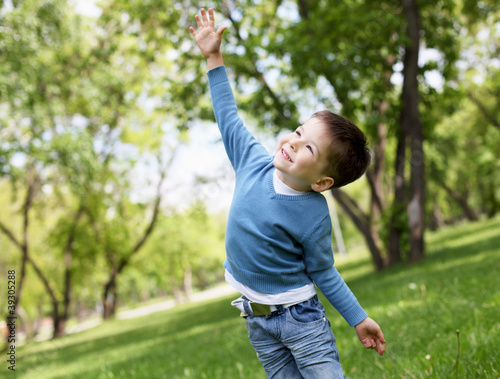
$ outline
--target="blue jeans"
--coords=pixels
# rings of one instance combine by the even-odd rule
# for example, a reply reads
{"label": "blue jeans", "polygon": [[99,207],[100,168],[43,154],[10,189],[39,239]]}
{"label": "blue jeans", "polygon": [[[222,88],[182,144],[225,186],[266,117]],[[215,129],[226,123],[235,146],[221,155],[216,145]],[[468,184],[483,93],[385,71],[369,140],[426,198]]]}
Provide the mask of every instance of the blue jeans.
{"label": "blue jeans", "polygon": [[285,309],[281,307],[271,315],[265,316],[253,316],[247,302],[243,305],[249,315],[246,320],[250,340],[264,368],[268,378],[281,378],[285,379],[302,378],[320,379],[324,378],[344,379],[334,336],[330,328],[330,323],[326,317],[325,309],[316,295],[313,298]]}

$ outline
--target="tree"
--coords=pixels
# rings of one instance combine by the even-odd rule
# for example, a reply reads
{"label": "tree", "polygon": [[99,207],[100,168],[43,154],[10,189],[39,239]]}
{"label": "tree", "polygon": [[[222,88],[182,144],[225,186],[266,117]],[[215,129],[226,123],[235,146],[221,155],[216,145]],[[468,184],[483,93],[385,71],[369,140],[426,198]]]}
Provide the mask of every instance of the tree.
{"label": "tree", "polygon": [[[32,267],[50,296],[54,307],[53,312],[55,323],[59,318],[58,299],[48,277],[31,252],[29,240],[29,227],[31,223],[31,213],[42,184],[46,182],[45,175],[50,164],[50,157],[47,153],[48,133],[56,133],[57,125],[56,115],[64,117],[59,111],[62,105],[74,99],[66,97],[70,88],[69,80],[64,80],[60,74],[65,69],[74,49],[78,49],[81,31],[77,25],[73,30],[69,26],[68,11],[63,1],[52,1],[41,4],[27,2],[15,3],[12,11],[7,11],[2,19],[2,34],[0,38],[2,42],[1,68],[2,83],[0,90],[3,99],[2,130],[7,148],[3,155],[2,175],[10,178],[15,193],[18,187],[25,187],[26,195],[22,210],[22,239],[17,238],[9,226],[2,222],[0,229],[22,253],[20,276],[16,302],[20,301],[28,262]],[[66,246],[67,254],[71,254],[72,237],[70,232]],[[16,164],[14,158],[16,154],[25,162]],[[54,334],[58,335],[60,331],[56,326]],[[80,211],[76,215],[77,220],[82,216]],[[38,59],[29,59],[38,53]]]}
{"label": "tree", "polygon": [[[54,0],[45,2],[17,2],[13,8],[3,9],[1,36],[1,107],[2,135],[5,139],[0,152],[1,174],[11,180],[15,194],[24,187],[26,195],[23,205],[23,239],[16,237],[16,233],[3,222],[0,230],[22,253],[20,276],[21,290],[25,275],[26,265],[30,263],[52,302],[55,337],[64,334],[64,323],[68,316],[75,273],[81,260],[74,252],[91,255],[92,249],[75,249],[87,232],[90,218],[95,214],[96,198],[105,193],[107,187],[117,181],[117,175],[127,175],[137,157],[123,159],[117,147],[133,141],[141,149],[158,150],[164,133],[170,131],[164,124],[168,116],[158,117],[160,109],[145,113],[140,97],[158,90],[156,71],[151,66],[151,54],[166,52],[148,48],[145,54],[137,54],[136,47],[150,37],[147,33],[136,35],[125,29],[128,23],[111,9],[104,13],[99,24],[93,27],[74,14],[64,0]],[[47,225],[52,249],[47,255],[59,256],[56,251],[63,251],[55,268],[38,263],[41,257],[34,257],[30,250],[29,236],[30,214],[34,206],[40,210],[47,206],[34,197],[41,194],[40,188],[46,188],[57,196],[60,203],[52,202],[53,214],[60,216],[55,224],[61,228],[50,229],[52,225]],[[133,249],[136,253],[151,233],[159,210],[160,194],[154,202],[153,219]],[[131,177],[121,181],[125,194],[129,194]],[[126,259],[119,262],[117,271],[121,272],[127,263]],[[60,268],[64,279],[59,283],[55,278]],[[111,276],[111,288],[116,282],[116,274]],[[23,292],[18,291],[18,302]]]}
{"label": "tree", "polygon": [[[260,3],[249,1],[225,2],[221,9],[234,26],[227,37],[228,67],[234,68],[237,87],[242,92],[245,106],[257,114],[271,130],[289,127],[288,123],[298,119],[298,110],[307,111],[313,107],[326,106],[356,121],[373,141],[374,163],[366,175],[371,194],[370,207],[366,210],[343,190],[333,191],[333,195],[347,211],[366,239],[377,269],[403,260],[416,261],[422,259],[424,251],[423,236],[425,223],[425,141],[446,114],[441,111],[452,91],[458,72],[455,63],[459,57],[461,34],[468,25],[460,14],[465,8],[463,3],[449,0],[408,2],[389,1],[381,2],[336,3],[334,7],[326,3],[308,1]],[[484,14],[492,13],[493,3],[481,4],[467,2],[466,6],[474,10],[484,7]],[[439,73],[443,80],[442,89],[430,82],[428,73]],[[435,56],[422,63],[418,60],[422,51]],[[282,104],[296,104],[283,110]],[[390,233],[380,232],[390,228]],[[405,245],[408,234],[410,243]],[[384,246],[388,252],[385,257]]]}
{"label": "tree", "polygon": [[[101,205],[93,208],[89,213],[96,240],[104,251],[109,270],[108,278],[104,284],[102,297],[103,303],[103,318],[107,319],[115,314],[118,299],[117,282],[118,277],[126,267],[130,264],[131,260],[141,249],[152,233],[156,225],[160,211],[160,207],[163,191],[162,185],[166,176],[166,167],[161,166],[160,179],[157,185],[157,191],[149,219],[142,233],[138,235],[136,242],[131,242],[131,235],[136,234],[132,232],[137,226],[120,220],[134,219],[138,216],[143,219],[144,215],[132,209],[133,205],[127,199],[129,194],[120,190],[120,186],[116,189],[120,194],[117,198],[115,205],[118,209],[115,217],[104,214],[111,208]],[[103,194],[100,194],[99,199],[103,199]]]}
{"label": "tree", "polygon": [[[443,200],[438,210],[446,222],[453,222],[464,217],[470,220],[476,220],[483,213],[491,216],[498,212],[499,194],[497,190],[498,183],[494,174],[498,169],[496,153],[499,147],[497,121],[499,116],[498,112],[499,76],[495,61],[498,51],[498,13],[500,9],[498,2],[487,1],[479,3],[472,1],[464,1],[462,11],[462,24],[466,31],[461,38],[461,52],[459,76],[456,81],[452,81],[446,90],[453,93],[447,101],[441,101],[441,112],[448,114],[430,136],[430,142],[427,149],[431,155],[426,168],[430,174],[434,185],[434,193],[441,191]],[[428,101],[435,101],[432,97]]]}
{"label": "tree", "polygon": [[410,232],[410,241],[409,262],[415,262],[420,261],[424,255],[424,212],[425,190],[425,159],[423,147],[424,136],[422,124],[420,120],[418,78],[419,71],[418,62],[420,47],[420,36],[421,27],[419,23],[420,16],[418,7],[415,0],[402,0],[403,12],[406,20],[408,41],[405,46],[403,76],[403,86],[401,96],[402,103],[401,122],[402,131],[401,138],[409,137],[411,174],[410,181],[410,197],[408,203],[408,220]]}
{"label": "tree", "polygon": [[[428,150],[430,155],[427,164],[427,168],[436,187],[435,192],[443,191],[446,195],[445,200],[452,205],[441,204],[440,210],[447,221],[452,222],[464,218],[473,221],[477,220],[482,213],[490,217],[498,213],[500,198],[498,176],[493,174],[499,170],[499,165],[496,153],[500,145],[500,131],[487,122],[481,112],[478,112],[477,105],[466,96],[456,100],[457,110],[442,121],[431,137],[432,144],[429,145]],[[488,87],[494,82],[494,75],[488,81],[483,84]],[[485,90],[473,83],[477,90],[478,96]],[[468,90],[469,85],[466,81],[464,91]]]}
{"label": "tree", "polygon": [[[378,270],[405,259],[416,261],[423,257],[423,239],[425,215],[425,178],[424,141],[445,114],[433,110],[440,108],[439,96],[446,98],[447,83],[453,83],[457,73],[455,66],[460,46],[459,35],[465,24],[459,16],[461,9],[475,15],[479,6],[471,2],[462,3],[450,0],[413,2],[399,1],[349,3],[341,2],[334,7],[321,3],[301,0],[295,3],[269,2],[264,3],[245,0],[233,2],[223,1],[218,8],[232,24],[232,32],[226,35],[226,61],[240,93],[239,108],[257,116],[262,125],[275,132],[285,128],[293,128],[299,119],[299,111],[326,106],[338,111],[360,124],[373,142],[374,163],[366,175],[371,194],[370,208],[366,211],[342,190],[333,193],[364,235]],[[194,101],[204,90],[203,74],[199,69],[199,56],[193,57],[190,49],[180,46],[184,53],[178,56],[178,68],[193,80],[170,88],[190,105],[190,116],[211,117],[204,100]],[[184,46],[193,45],[188,35],[186,15],[193,15],[198,10],[189,3],[182,3],[186,10],[178,16],[177,25],[181,27],[178,36],[186,39]],[[429,82],[427,73],[439,72],[444,79],[445,90],[440,94]],[[418,58],[423,48],[439,52],[439,57],[419,65]],[[495,5],[488,1],[480,13],[489,14]],[[147,29],[152,21],[145,11],[141,23]],[[402,74],[401,86],[393,79]],[[407,233],[411,244],[404,246]],[[389,234],[380,232],[389,228]],[[389,253],[384,254],[384,245]]]}
{"label": "tree", "polygon": [[[163,268],[161,272],[156,272],[152,267],[146,268],[150,274],[159,276],[158,281],[174,295],[177,302],[189,301],[194,288],[204,288],[221,280],[221,275],[217,275],[224,258],[223,236],[220,232],[220,226],[215,223],[213,217],[208,214],[205,205],[200,202],[196,202],[185,211],[172,210],[159,220],[158,232],[149,241],[145,254],[135,260],[136,264]],[[209,278],[215,276],[214,280]]]}

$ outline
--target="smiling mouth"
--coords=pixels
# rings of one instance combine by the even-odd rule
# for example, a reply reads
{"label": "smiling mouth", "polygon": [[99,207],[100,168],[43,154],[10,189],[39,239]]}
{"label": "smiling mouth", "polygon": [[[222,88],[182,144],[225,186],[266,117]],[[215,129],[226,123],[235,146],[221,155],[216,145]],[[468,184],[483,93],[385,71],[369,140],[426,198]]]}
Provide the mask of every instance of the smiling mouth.
{"label": "smiling mouth", "polygon": [[290,162],[294,162],[292,160],[286,151],[282,148],[281,151],[282,156],[287,160]]}

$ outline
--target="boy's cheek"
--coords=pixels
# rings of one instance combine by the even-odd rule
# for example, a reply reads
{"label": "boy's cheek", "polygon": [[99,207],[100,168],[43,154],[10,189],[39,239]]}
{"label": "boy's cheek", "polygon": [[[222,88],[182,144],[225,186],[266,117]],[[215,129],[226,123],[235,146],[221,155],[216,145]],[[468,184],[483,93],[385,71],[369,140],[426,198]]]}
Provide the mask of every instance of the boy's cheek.
{"label": "boy's cheek", "polygon": [[279,151],[283,146],[289,139],[289,137],[290,136],[286,135],[282,137],[281,137],[278,142],[278,147],[277,145],[276,151]]}

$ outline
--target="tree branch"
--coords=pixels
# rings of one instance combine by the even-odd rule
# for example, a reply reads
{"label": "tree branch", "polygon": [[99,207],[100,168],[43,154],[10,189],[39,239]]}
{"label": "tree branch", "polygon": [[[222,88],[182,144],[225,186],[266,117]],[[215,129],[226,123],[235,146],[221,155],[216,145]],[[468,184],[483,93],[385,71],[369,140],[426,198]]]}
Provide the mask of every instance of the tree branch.
{"label": "tree branch", "polygon": [[98,244],[102,246],[104,250],[108,263],[113,267],[115,267],[115,261],[112,254],[111,253],[107,246],[106,242],[102,240],[101,234],[98,227],[97,228],[97,223],[93,213],[90,209],[87,208],[87,214],[90,220],[91,225],[94,232],[95,237]]}
{"label": "tree branch", "polygon": [[[250,59],[253,67],[253,71],[249,73],[251,77],[257,79],[262,83],[265,90],[269,95],[280,110],[283,110],[285,107],[277,95],[272,89],[269,85],[263,74],[258,70],[257,65],[254,59]],[[226,17],[230,20],[236,32],[235,35],[241,45],[245,44],[240,32],[240,25],[231,15],[230,5],[229,7],[228,1],[224,1],[225,7],[221,8],[224,15]],[[283,112],[279,112],[280,116],[282,116],[284,120],[290,120],[290,117],[287,117]]]}
{"label": "tree branch", "polygon": [[372,258],[372,260],[377,270],[380,271],[385,267],[385,263],[382,257],[380,250],[374,237],[367,219],[360,210],[355,201],[348,196],[345,192],[338,188],[331,190],[331,192],[336,201],[340,204],[343,209],[349,216],[358,229],[363,235],[370,251]]}
{"label": "tree branch", "polygon": [[54,291],[51,286],[47,278],[43,273],[40,268],[34,261],[32,257],[28,257],[28,260],[31,264],[40,279],[44,285],[53,303],[54,307],[54,312],[58,311],[57,310],[57,302],[58,304],[57,298]]}
{"label": "tree branch", "polygon": [[24,250],[24,246],[20,243],[9,229],[0,221],[0,229],[20,250]]}
{"label": "tree branch", "polygon": [[304,20],[309,18],[309,12],[308,5],[306,0],[300,0],[296,1],[298,2],[299,13],[302,19],[304,19]]}
{"label": "tree branch", "polygon": [[166,177],[168,169],[169,169],[174,159],[177,148],[172,151],[170,158],[161,171],[160,175],[160,179],[157,188],[157,194],[155,202],[153,209],[153,214],[149,224],[145,230],[142,236],[135,245],[132,249],[128,257],[122,259],[117,267],[116,274],[119,274],[129,262],[132,257],[137,253],[147,240],[151,234],[158,218],[162,196],[162,186]]}
{"label": "tree branch", "polygon": [[500,129],[500,122],[491,114],[483,103],[476,97],[472,94],[472,93],[468,92],[466,94],[469,99],[474,103],[481,112],[486,119],[494,126],[499,129]]}
{"label": "tree branch", "polygon": [[331,190],[333,196],[338,202],[360,230],[368,230],[368,218],[366,214],[360,209],[358,205],[346,192],[339,188]]}
{"label": "tree branch", "polygon": [[383,210],[383,206],[382,201],[379,195],[379,192],[376,186],[376,173],[373,171],[369,169],[366,173],[366,177],[370,187],[373,200],[375,204],[379,211],[380,212],[384,211]]}
{"label": "tree branch", "polygon": [[[472,221],[478,221],[479,217],[476,211],[469,206],[467,199],[468,199],[467,192],[463,194],[447,185],[443,179],[443,176],[438,173],[434,169],[433,174],[434,180],[447,192],[449,196],[455,200],[460,206],[464,212],[467,218]],[[430,170],[433,170],[432,165]]]}
{"label": "tree branch", "polygon": [[25,201],[23,207],[23,240],[24,240],[23,244],[24,248],[27,248],[28,242],[29,214],[29,212],[32,206],[36,190],[36,187],[39,182],[39,178],[38,174],[34,170],[33,164],[30,164],[27,169],[27,182],[28,186],[26,194]]}

